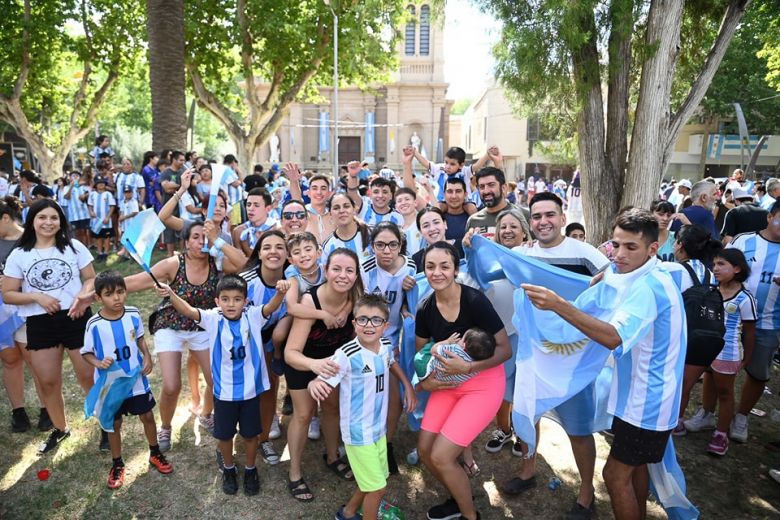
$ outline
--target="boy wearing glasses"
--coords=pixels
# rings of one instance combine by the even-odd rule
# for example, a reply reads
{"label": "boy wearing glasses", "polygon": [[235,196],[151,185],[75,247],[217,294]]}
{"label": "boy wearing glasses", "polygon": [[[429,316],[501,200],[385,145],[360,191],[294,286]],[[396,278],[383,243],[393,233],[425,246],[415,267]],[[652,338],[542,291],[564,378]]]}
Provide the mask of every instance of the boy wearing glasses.
{"label": "boy wearing glasses", "polygon": [[[335,515],[337,520],[347,520],[376,517],[385,492],[386,480],[389,474],[387,459],[386,424],[389,396],[387,391],[390,373],[396,376],[404,386],[404,403],[407,411],[411,412],[416,407],[416,398],[413,388],[399,366],[392,359],[390,341],[383,337],[389,314],[388,305],[380,295],[368,294],[360,298],[355,305],[353,322],[357,338],[339,348],[332,358],[340,367],[337,375],[326,379],[319,377],[309,383],[309,390],[313,398],[319,401],[326,398],[337,384],[341,384],[339,399],[341,432],[348,458],[358,486],[348,503],[340,508]],[[363,508],[362,518],[357,512],[362,504]]]}
{"label": "boy wearing glasses", "polygon": [[274,228],[277,224],[275,220],[268,217],[269,210],[273,207],[273,199],[269,192],[263,188],[253,188],[248,194],[245,202],[248,221],[233,229],[232,234],[233,244],[240,244],[241,249],[248,258],[250,256],[262,233],[266,230]]}

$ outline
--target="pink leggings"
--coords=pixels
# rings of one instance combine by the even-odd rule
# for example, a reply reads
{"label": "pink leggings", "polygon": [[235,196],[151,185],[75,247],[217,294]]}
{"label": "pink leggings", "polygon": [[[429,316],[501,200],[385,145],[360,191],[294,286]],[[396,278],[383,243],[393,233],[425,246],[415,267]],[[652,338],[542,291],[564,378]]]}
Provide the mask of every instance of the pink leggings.
{"label": "pink leggings", "polygon": [[476,376],[455,388],[439,390],[432,392],[428,401],[421,424],[423,430],[433,433],[439,433],[458,446],[466,447],[488,426],[495,416],[502,402],[506,383],[504,368],[503,364],[481,372]]}

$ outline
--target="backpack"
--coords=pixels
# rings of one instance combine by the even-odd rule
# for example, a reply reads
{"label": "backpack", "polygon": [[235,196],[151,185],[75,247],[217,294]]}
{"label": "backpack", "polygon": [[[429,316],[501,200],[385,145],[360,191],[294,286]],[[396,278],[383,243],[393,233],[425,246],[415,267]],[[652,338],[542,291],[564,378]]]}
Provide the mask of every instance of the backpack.
{"label": "backpack", "polygon": [[710,284],[710,271],[706,270],[704,283],[700,282],[695,272],[687,262],[680,264],[686,269],[693,282],[693,286],[682,293],[687,322],[687,347],[689,351],[701,348],[709,349],[719,345],[721,350],[724,344],[725,331],[723,298],[717,287]]}

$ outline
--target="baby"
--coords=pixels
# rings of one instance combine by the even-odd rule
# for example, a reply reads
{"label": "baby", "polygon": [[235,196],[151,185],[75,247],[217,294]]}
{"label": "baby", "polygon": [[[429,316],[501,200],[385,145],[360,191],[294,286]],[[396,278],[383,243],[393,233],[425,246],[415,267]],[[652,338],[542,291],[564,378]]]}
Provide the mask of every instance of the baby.
{"label": "baby", "polygon": [[434,352],[444,357],[450,357],[457,356],[467,362],[486,360],[493,356],[496,344],[493,336],[480,328],[471,328],[460,338],[457,332],[445,340],[434,344],[428,349],[424,348],[415,355],[414,365],[420,380],[423,380],[435,372],[436,379],[447,382],[462,384],[480,372],[475,372],[464,374],[445,375],[442,371],[442,362],[432,355]]}

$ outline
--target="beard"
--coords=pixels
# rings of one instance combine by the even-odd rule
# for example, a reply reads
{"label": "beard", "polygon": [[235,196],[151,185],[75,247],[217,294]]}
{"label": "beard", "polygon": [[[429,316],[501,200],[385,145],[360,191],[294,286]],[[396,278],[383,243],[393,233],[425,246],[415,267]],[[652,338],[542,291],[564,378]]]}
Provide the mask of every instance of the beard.
{"label": "beard", "polygon": [[492,208],[497,206],[501,203],[502,199],[501,195],[496,196],[496,194],[492,193],[491,192],[492,197],[493,198],[489,199],[482,198],[482,201],[487,208]]}

